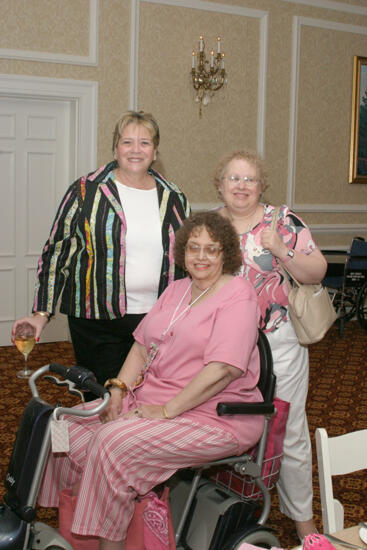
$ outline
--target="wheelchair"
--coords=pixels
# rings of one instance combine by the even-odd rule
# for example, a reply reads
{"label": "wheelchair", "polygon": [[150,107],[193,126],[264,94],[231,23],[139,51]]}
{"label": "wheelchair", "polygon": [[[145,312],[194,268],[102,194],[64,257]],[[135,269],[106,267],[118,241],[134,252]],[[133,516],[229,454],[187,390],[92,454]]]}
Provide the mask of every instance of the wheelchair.
{"label": "wheelchair", "polygon": [[[241,455],[210,462],[194,470],[192,478],[188,480],[179,472],[173,479],[170,497],[172,516],[176,534],[176,542],[178,550],[235,550],[245,542],[265,548],[281,547],[272,529],[265,525],[270,512],[271,503],[270,492],[278,477],[281,456],[269,457],[270,469],[265,467],[265,453],[270,419],[275,412],[274,397],[276,379],[274,374],[271,350],[265,334],[259,330],[258,343],[261,370],[258,385],[264,399],[264,403],[219,403],[217,407],[218,415],[239,414],[244,415],[262,414],[265,418],[264,431],[256,448]],[[222,467],[229,467],[233,469],[228,484],[224,477],[215,473]],[[233,490],[233,478],[238,482],[242,479],[241,490]],[[267,469],[269,475],[263,475]]]}
{"label": "wheelchair", "polygon": [[[175,525],[177,549],[190,550],[236,550],[244,541],[265,547],[280,546],[272,530],[265,526],[270,510],[270,497],[269,488],[262,478],[262,473],[269,421],[274,412],[274,401],[275,377],[272,371],[272,359],[270,347],[265,335],[259,330],[258,344],[261,366],[259,386],[264,398],[264,403],[218,403],[217,414],[260,414],[265,416],[265,427],[255,453],[249,453],[208,463],[195,470],[189,482],[185,479],[188,471],[180,472],[170,480],[172,487],[170,497],[173,521]],[[93,373],[78,366],[67,367],[53,363],[39,368],[29,380],[32,396],[22,415],[6,476],[4,501],[0,505],[0,550],[72,550],[71,546],[55,529],[36,519],[36,504],[51,444],[51,422],[66,413],[85,417],[99,414],[108,403],[110,395],[106,389],[95,382]],[[54,407],[40,398],[35,381],[42,376],[61,385],[65,384],[64,380],[47,375],[51,372],[61,376],[66,380],[71,392],[90,391],[101,398],[93,409],[87,410],[65,408],[59,405]],[[252,479],[263,499],[262,512],[259,505],[254,506],[228,489],[202,474],[211,468],[218,465],[232,466],[239,476],[246,476]]]}
{"label": "wheelchair", "polygon": [[[334,306],[338,314],[338,329],[339,337],[343,336],[345,324],[356,316],[361,327],[367,330],[367,243],[362,237],[355,237],[352,241],[349,252],[334,250],[324,250],[323,252],[328,260],[328,268],[326,275],[323,281],[323,285],[327,287],[332,298]],[[328,259],[333,256],[333,262]],[[345,261],[340,261],[342,257]]]}

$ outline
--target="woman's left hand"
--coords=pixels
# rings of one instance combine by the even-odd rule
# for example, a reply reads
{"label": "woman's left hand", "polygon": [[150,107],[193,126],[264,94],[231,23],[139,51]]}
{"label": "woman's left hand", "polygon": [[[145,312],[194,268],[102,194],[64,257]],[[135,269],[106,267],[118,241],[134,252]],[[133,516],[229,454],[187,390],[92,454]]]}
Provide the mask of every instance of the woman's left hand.
{"label": "woman's left hand", "polygon": [[143,404],[138,407],[134,408],[127,412],[124,416],[126,418],[138,417],[139,418],[157,418],[161,419],[165,418],[163,411],[162,405],[151,405]]}
{"label": "woman's left hand", "polygon": [[264,249],[269,250],[273,255],[282,259],[286,257],[288,252],[288,249],[277,232],[268,228],[263,230],[261,234],[261,243]]}

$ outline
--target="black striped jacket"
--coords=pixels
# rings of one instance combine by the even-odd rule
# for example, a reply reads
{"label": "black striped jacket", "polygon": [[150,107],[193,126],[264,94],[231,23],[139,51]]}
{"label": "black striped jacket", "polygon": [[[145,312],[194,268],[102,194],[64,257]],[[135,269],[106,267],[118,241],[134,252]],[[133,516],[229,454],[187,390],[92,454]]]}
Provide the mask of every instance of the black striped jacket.
{"label": "black striped jacket", "polygon": [[[113,319],[120,318],[126,313],[125,268],[125,249],[126,221],[117,188],[112,178],[112,172],[117,165],[115,161],[77,180],[70,186],[62,200],[53,223],[49,237],[43,249],[38,265],[33,311],[47,311],[53,314],[61,293],[60,312],[80,318],[103,319]],[[190,206],[184,194],[173,184],[168,182],[157,172],[150,170],[150,174],[155,178],[158,196],[162,233],[163,255],[158,297],[170,282],[183,276],[182,271],[175,265],[173,252],[175,233],[190,212]]]}

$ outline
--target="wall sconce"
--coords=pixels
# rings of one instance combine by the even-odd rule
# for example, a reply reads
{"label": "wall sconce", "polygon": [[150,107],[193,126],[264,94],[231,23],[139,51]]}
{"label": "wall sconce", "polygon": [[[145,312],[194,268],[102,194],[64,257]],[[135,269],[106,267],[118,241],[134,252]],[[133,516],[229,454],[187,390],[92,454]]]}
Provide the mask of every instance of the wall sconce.
{"label": "wall sconce", "polygon": [[[224,66],[224,54],[221,50],[221,37],[217,36],[217,52],[215,56],[212,49],[210,53],[210,60],[206,59],[204,50],[205,46],[203,36],[200,36],[199,43],[199,50],[196,55],[195,50],[192,51],[192,66],[191,73],[193,86],[196,92],[195,101],[199,103],[199,116],[201,119],[202,113],[202,106],[206,106],[210,102],[210,98],[214,96],[214,92],[220,89],[227,82],[227,78]],[[196,56],[197,58],[197,68],[196,65]]]}

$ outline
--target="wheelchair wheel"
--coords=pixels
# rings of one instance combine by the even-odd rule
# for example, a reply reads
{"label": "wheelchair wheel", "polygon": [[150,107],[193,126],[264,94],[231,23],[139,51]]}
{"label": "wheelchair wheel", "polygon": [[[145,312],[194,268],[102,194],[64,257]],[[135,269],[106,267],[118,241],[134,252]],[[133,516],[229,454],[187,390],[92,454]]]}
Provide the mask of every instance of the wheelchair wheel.
{"label": "wheelchair wheel", "polygon": [[367,329],[367,282],[365,282],[365,283],[361,288],[358,295],[357,300],[357,317],[360,324],[366,331]]}
{"label": "wheelchair wheel", "polygon": [[229,546],[226,545],[226,550],[238,550],[242,544],[246,542],[246,543],[263,548],[267,548],[269,549],[273,547],[280,548],[280,542],[272,532],[269,529],[260,527],[255,530],[248,532],[244,532],[234,537]]}

